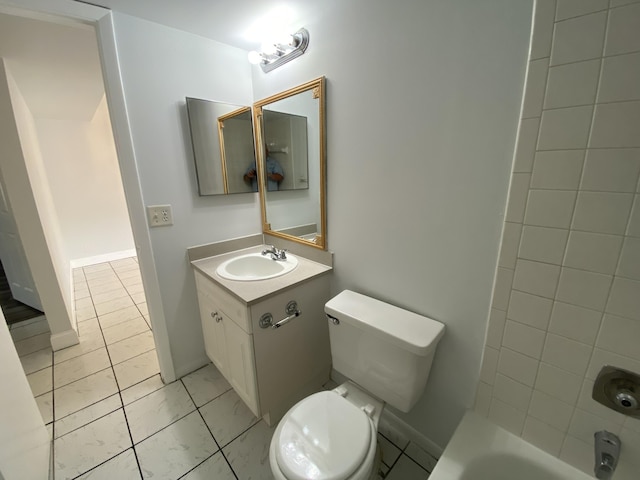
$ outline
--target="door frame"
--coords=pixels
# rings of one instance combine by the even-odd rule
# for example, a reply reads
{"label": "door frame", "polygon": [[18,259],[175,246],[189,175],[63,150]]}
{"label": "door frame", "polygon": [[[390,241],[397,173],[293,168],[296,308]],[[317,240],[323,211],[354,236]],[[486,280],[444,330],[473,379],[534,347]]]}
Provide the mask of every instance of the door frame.
{"label": "door frame", "polygon": [[177,379],[171,353],[168,332],[156,267],[153,257],[151,242],[136,161],[119,62],[112,13],[108,9],[70,0],[0,0],[0,12],[12,15],[65,24],[90,24],[95,28],[105,90],[125,196],[144,287],[162,379],[167,384]]}

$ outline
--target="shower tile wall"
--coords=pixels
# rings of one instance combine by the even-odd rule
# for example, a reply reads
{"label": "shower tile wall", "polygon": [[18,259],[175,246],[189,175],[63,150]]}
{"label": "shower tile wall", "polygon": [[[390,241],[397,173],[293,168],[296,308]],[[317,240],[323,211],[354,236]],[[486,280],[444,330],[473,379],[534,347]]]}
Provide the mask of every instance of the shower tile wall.
{"label": "shower tile wall", "polygon": [[593,382],[602,365],[609,364],[640,372],[640,114],[640,2],[628,0],[538,0],[536,4],[534,28],[526,86],[496,282],[475,410],[516,434],[585,471],[593,472],[593,433],[604,428],[622,437],[624,448],[616,479],[635,478],[640,468],[640,420],[634,420],[600,406],[590,398]]}

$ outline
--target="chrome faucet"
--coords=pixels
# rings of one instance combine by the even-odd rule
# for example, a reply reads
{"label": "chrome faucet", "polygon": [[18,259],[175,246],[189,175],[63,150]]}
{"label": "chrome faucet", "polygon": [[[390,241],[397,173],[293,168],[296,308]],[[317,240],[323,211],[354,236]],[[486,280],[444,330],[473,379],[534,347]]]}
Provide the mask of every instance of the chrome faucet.
{"label": "chrome faucet", "polygon": [[611,479],[617,465],[620,453],[621,441],[615,434],[603,430],[595,433],[595,466],[594,471],[597,478],[601,480],[607,480]]}
{"label": "chrome faucet", "polygon": [[262,251],[262,255],[266,255],[270,253],[272,260],[285,260],[287,259],[286,254],[286,250],[284,249],[279,249],[276,247],[272,245],[269,249],[266,249]]}

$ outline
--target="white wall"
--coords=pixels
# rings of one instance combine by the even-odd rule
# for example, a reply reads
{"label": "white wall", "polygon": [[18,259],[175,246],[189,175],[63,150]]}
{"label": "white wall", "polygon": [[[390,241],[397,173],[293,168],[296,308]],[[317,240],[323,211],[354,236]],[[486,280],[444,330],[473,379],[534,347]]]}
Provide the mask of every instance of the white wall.
{"label": "white wall", "polygon": [[115,12],[113,17],[125,95],[136,159],[145,204],[172,204],[174,226],[151,229],[150,233],[153,253],[176,374],[180,376],[206,362],[193,275],[186,253],[187,247],[261,232],[259,205],[256,193],[206,197],[198,197],[185,100],[186,96],[248,106],[252,103],[250,66],[246,59],[246,52],[190,34]]}
{"label": "white wall", "polygon": [[9,480],[15,480],[28,478],[47,479],[49,469],[50,439],[39,410],[30,388],[7,327],[4,315],[0,310],[0,378],[0,382],[5,387],[0,398],[0,477]]}
{"label": "white wall", "polygon": [[525,96],[495,290],[476,407],[482,414],[541,448],[592,474],[593,464],[593,433],[604,428],[622,438],[622,453],[615,479],[637,479],[640,471],[640,422],[601,406],[590,397],[594,380],[604,364],[640,372],[640,122],[640,3],[608,9],[608,2],[569,3],[546,0],[537,2],[536,17]]}
{"label": "white wall", "polygon": [[[57,349],[77,343],[77,337],[71,323],[72,300],[69,261],[64,250],[58,220],[44,174],[44,169],[33,118],[14,80],[2,61],[0,61],[0,106],[2,115],[0,132],[3,136],[0,143],[5,150],[2,172],[19,233],[37,289],[47,316],[52,335],[52,348]],[[58,282],[51,282],[54,277]]]}
{"label": "white wall", "polygon": [[103,96],[91,121],[82,121],[75,119],[45,118],[34,118],[40,143],[45,171],[53,202],[53,207],[57,212],[67,257],[73,261],[133,250],[134,245],[106,102]]}
{"label": "white wall", "polygon": [[335,253],[334,294],[347,287],[445,322],[447,330],[439,346],[425,394],[411,413],[402,416],[410,425],[441,446],[445,445],[466,408],[472,406],[485,332],[523,85],[533,4],[530,0],[366,2],[330,2],[304,25],[310,32],[310,44],[305,55],[267,75],[254,68],[254,95],[257,100],[322,75],[327,77],[328,247]]}

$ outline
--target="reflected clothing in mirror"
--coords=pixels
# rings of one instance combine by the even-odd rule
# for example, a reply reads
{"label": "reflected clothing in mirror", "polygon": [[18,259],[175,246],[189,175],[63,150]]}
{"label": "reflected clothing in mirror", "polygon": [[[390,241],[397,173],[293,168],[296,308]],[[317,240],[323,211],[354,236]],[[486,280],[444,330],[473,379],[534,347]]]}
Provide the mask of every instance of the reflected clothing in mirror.
{"label": "reflected clothing in mirror", "polygon": [[[284,172],[278,161],[267,155],[266,162],[267,190],[270,191],[278,191],[280,182],[284,179]],[[257,177],[256,165],[255,160],[247,169],[244,175],[244,180],[251,183],[252,188],[254,192],[258,192]]]}

